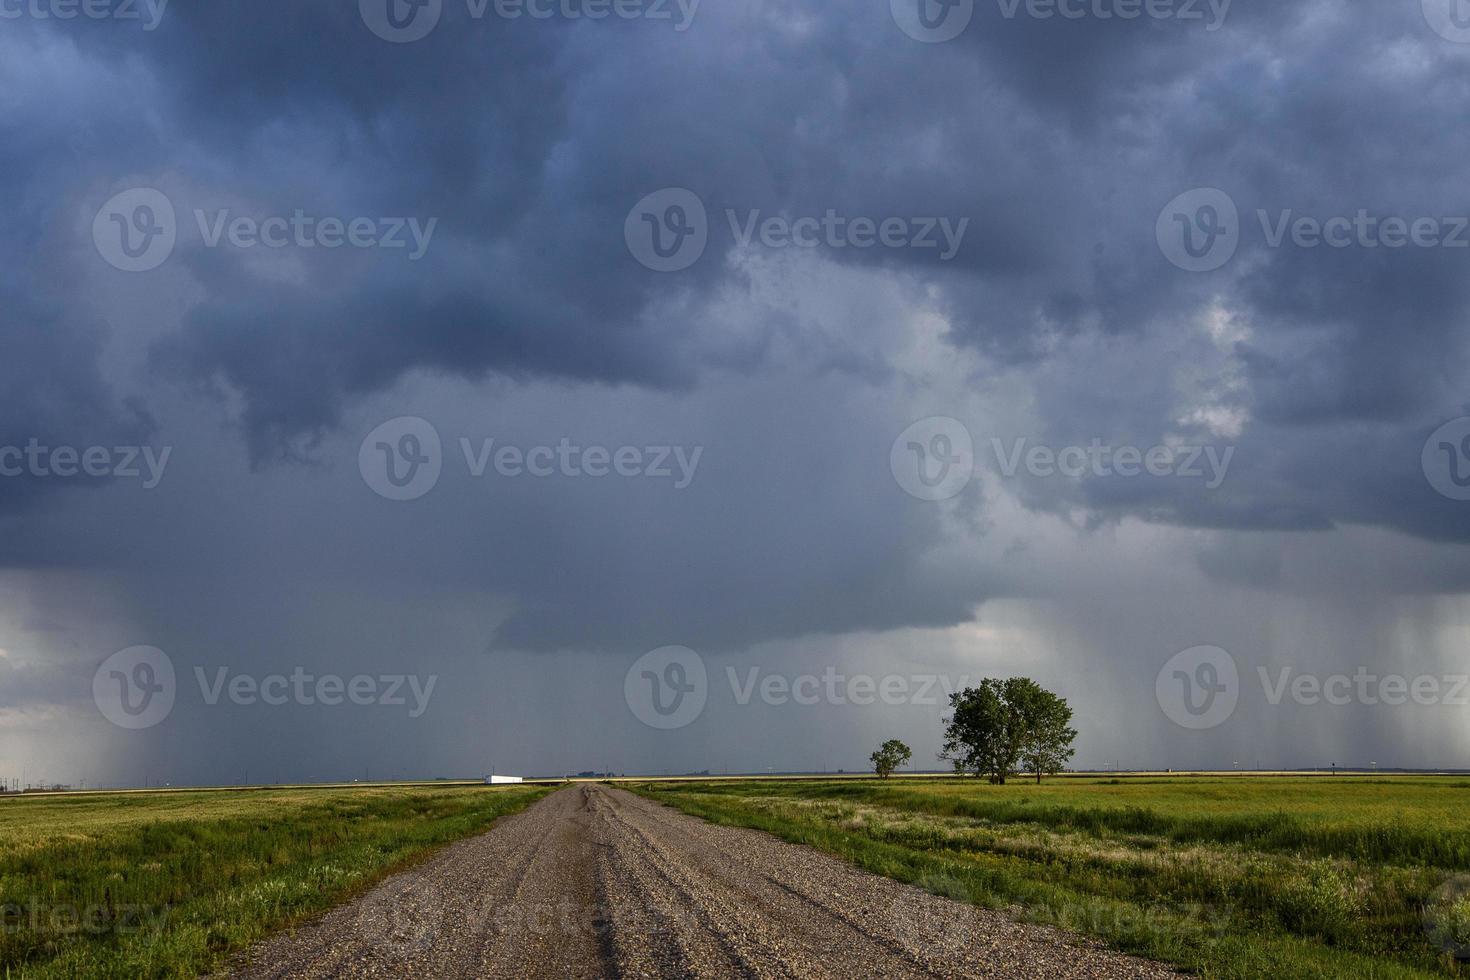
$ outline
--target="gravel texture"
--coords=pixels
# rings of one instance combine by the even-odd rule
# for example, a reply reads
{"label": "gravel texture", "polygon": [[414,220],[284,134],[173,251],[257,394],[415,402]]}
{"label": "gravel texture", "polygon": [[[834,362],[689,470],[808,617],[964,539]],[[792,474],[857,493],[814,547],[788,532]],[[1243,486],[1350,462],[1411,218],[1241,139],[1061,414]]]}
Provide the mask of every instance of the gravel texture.
{"label": "gravel texture", "polygon": [[486,835],[460,842],[310,925],[264,942],[243,958],[234,976],[251,978],[318,977],[546,978],[659,977],[789,977],[852,980],[929,977],[1082,978],[1175,977],[1166,967],[1111,952],[1062,931],[1016,922],[1003,914],[936,897],[916,888],[865,873],[824,855],[750,830],[713,826],[607,785],[583,784],[559,790],[519,814],[503,819]]}

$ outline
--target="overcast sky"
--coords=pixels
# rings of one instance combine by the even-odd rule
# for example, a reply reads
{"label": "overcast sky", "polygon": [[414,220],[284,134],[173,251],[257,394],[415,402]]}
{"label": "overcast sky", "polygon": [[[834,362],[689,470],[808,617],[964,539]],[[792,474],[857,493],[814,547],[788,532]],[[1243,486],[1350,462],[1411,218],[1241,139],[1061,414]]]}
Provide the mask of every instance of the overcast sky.
{"label": "overcast sky", "polygon": [[99,785],[614,771],[858,769],[883,738],[905,738],[919,767],[937,767],[945,690],[988,676],[1032,675],[1073,704],[1081,767],[1470,766],[1470,437],[1466,315],[1470,312],[1470,29],[1453,0],[1030,1],[360,0],[240,2],[0,0],[0,778]]}

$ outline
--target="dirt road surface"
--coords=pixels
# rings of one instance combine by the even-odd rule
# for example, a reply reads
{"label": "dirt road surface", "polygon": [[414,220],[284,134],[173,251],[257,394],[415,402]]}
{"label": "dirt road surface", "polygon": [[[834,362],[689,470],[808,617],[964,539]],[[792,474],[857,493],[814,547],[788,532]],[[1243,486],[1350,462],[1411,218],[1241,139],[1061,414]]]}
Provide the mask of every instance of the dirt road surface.
{"label": "dirt road surface", "polygon": [[280,935],[253,949],[234,974],[239,977],[614,978],[682,977],[829,978],[1104,978],[1177,976],[1167,968],[1107,951],[1056,930],[1031,925],[862,872],[827,856],[754,831],[713,826],[607,785],[583,784],[559,790],[481,836],[452,845],[417,867],[386,880],[363,897],[292,933]]}

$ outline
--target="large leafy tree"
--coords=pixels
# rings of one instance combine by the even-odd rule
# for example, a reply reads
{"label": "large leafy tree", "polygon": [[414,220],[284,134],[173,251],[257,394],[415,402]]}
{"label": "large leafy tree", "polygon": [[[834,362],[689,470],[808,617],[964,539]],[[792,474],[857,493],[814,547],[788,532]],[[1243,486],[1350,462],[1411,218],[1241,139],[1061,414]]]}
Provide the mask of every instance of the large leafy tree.
{"label": "large leafy tree", "polygon": [[911,749],[902,741],[895,739],[889,739],[881,747],[870,756],[876,773],[882,778],[887,778],[892,772],[906,764],[910,759],[912,755]]}
{"label": "large leafy tree", "polygon": [[1056,775],[1075,754],[1072,744],[1078,734],[1070,725],[1073,713],[1066,700],[1028,680],[1023,680],[1014,693],[1020,700],[1019,713],[1024,722],[1020,756],[1025,771],[1035,776],[1036,782],[1040,785],[1043,775]]}
{"label": "large leafy tree", "polygon": [[1039,781],[1042,774],[1056,773],[1075,751],[1070,747],[1077,733],[1068,726],[1072,713],[1066,701],[1026,678],[986,679],[976,688],[968,688],[949,697],[953,713],[948,722],[941,759],[951,760],[957,771],[988,777],[992,783],[1004,784],[1008,777],[1023,770],[1036,774]]}

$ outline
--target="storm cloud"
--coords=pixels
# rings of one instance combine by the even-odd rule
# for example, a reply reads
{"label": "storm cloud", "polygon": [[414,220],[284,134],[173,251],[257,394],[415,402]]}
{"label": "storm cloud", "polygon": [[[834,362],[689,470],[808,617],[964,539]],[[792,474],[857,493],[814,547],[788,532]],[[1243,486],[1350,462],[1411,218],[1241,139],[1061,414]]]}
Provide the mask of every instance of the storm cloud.
{"label": "storm cloud", "polygon": [[[173,3],[129,17],[59,19],[45,2],[3,6],[0,43],[0,445],[170,451],[158,483],[24,466],[0,478],[0,566],[13,586],[0,613],[0,771],[34,759],[100,780],[115,765],[131,780],[161,758],[176,779],[360,775],[363,756],[472,772],[492,745],[521,769],[855,766],[865,741],[901,728],[928,756],[937,711],[718,705],[678,739],[641,727],[624,702],[623,673],[639,654],[673,643],[699,650],[717,680],[726,668],[972,673],[1036,671],[1077,702],[1092,762],[1216,764],[1248,740],[1249,712],[1184,748],[1163,735],[1154,674],[1178,650],[1210,642],[1253,664],[1452,660],[1469,574],[1470,505],[1436,484],[1441,426],[1467,414],[1468,136],[1456,113],[1470,91],[1470,45],[1420,0],[1158,5],[1159,15],[1123,16],[1127,4],[979,1],[955,38],[922,38],[900,3],[401,3]],[[196,668],[437,673],[445,678],[423,720],[183,703],[163,726],[111,744],[93,705],[92,672],[109,653],[143,643],[169,652],[186,683]],[[1361,752],[1446,765],[1463,746],[1461,714],[1361,714],[1325,723]],[[952,418],[973,441],[975,476],[944,500],[925,500],[894,471],[908,427]],[[404,418],[426,422],[439,444],[431,489],[398,501],[364,471],[386,423],[388,453],[423,446]],[[1218,481],[1115,465],[1156,448],[1230,453]],[[1108,449],[1106,469],[1004,464],[1019,439],[1029,450]],[[662,272],[633,237],[681,233],[693,219],[704,249]],[[610,462],[677,458],[700,454],[683,484]],[[1288,742],[1322,717],[1282,710],[1265,714]],[[578,461],[538,475],[525,461],[566,443]],[[821,761],[780,747],[820,731]],[[1194,269],[1182,235],[1213,243]]]}

